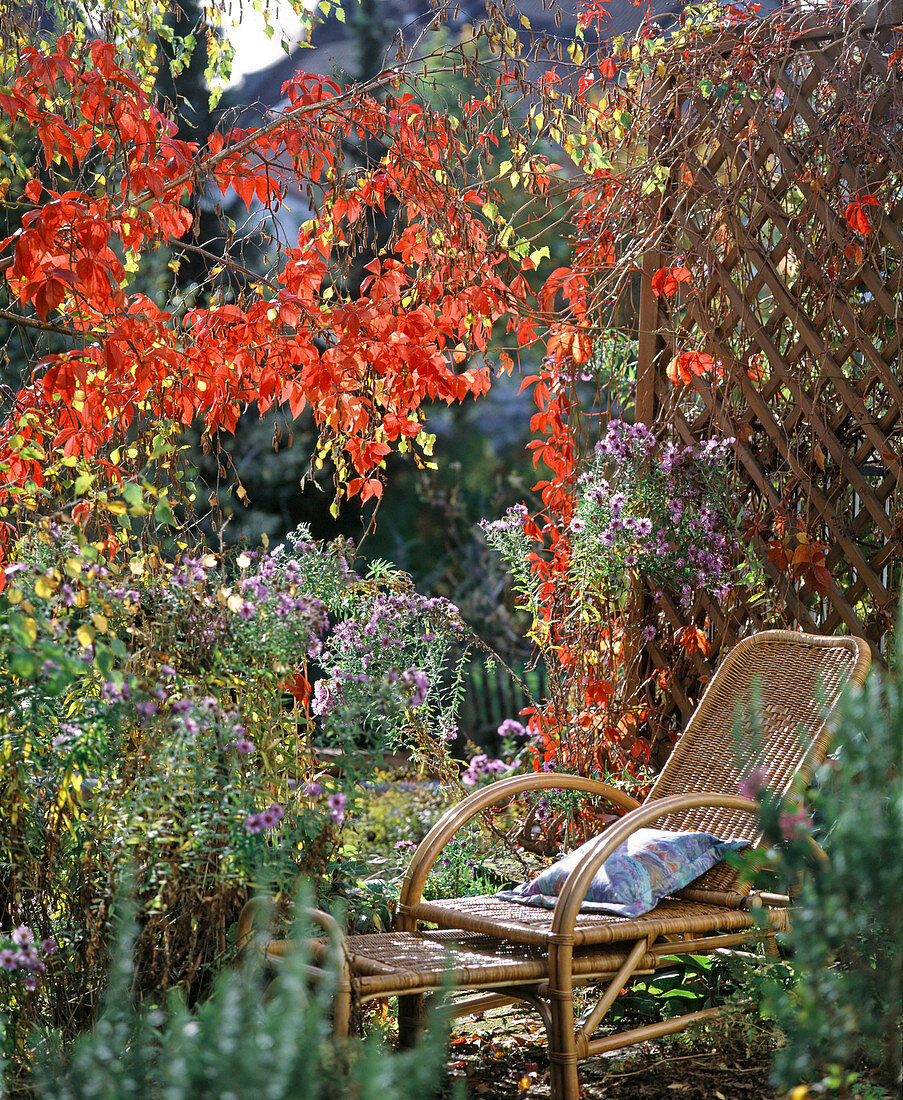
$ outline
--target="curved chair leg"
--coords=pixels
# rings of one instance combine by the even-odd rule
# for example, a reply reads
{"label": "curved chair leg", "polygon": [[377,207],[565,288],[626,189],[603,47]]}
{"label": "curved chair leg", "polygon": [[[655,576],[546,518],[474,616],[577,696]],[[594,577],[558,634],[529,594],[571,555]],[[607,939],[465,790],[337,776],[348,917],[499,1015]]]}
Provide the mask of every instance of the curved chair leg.
{"label": "curved chair leg", "polygon": [[549,950],[549,967],[550,971],[549,992],[551,1027],[549,1035],[550,1079],[552,1100],[579,1100],[579,1087],[574,1017],[572,963],[573,945],[552,943]]}
{"label": "curved chair leg", "polygon": [[424,999],[423,994],[411,994],[398,997],[398,1024],[399,1046],[403,1048],[412,1047],[417,1041],[422,1030],[424,1010]]}

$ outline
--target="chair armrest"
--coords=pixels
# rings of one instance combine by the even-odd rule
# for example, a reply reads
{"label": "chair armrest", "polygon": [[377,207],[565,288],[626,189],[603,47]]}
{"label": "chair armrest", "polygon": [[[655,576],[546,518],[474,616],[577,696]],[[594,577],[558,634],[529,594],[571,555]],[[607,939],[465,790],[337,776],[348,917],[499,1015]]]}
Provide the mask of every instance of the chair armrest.
{"label": "chair armrest", "polygon": [[[239,915],[236,937],[236,946],[241,951],[247,947],[253,937],[255,919],[261,914],[269,915],[272,909],[272,899],[258,896],[250,899],[243,907]],[[296,916],[300,916],[321,927],[334,947],[342,949],[344,944],[344,934],[338,923],[330,914],[311,906],[303,906],[295,910]],[[290,944],[292,941],[276,941],[271,939],[270,943]],[[284,950],[278,950],[277,954],[285,953]],[[264,949],[269,951],[269,943]]]}
{"label": "chair armrest", "polygon": [[399,908],[417,903],[421,898],[424,885],[431,869],[446,845],[459,829],[485,809],[497,802],[528,791],[551,789],[570,789],[602,797],[627,810],[633,810],[641,804],[629,794],[600,781],[578,776],[547,772],[504,779],[478,790],[450,809],[435,823],[414,852],[401,888]]}
{"label": "chair armrest", "polygon": [[676,795],[656,800],[635,809],[603,833],[568,875],[555,906],[551,928],[552,934],[565,940],[572,937],[579,910],[595,873],[613,851],[637,830],[675,811],[706,806],[727,808],[758,814],[760,805],[752,799],[710,792],[688,795]]}

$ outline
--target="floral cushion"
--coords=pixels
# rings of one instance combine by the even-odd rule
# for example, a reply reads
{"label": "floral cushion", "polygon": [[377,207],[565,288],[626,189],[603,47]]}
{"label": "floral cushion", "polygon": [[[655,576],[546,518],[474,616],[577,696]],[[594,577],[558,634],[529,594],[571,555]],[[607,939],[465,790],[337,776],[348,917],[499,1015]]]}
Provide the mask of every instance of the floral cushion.
{"label": "floral cushion", "polygon": [[[723,840],[705,832],[679,832],[640,828],[620,845],[596,872],[580,910],[584,912],[604,912],[629,917],[639,916],[653,909],[662,898],[677,891],[720,862],[726,853],[748,846],[746,840]],[[513,889],[498,893],[498,897],[530,906],[553,909],[568,876],[583,855],[599,838],[594,838],[540,873],[538,877]]]}

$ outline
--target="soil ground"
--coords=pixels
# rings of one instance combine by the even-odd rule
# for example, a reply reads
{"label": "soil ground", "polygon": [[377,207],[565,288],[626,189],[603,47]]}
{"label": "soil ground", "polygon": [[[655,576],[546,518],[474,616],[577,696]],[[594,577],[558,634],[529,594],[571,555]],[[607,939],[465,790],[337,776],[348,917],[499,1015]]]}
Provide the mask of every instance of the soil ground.
{"label": "soil ground", "polygon": [[[674,1038],[640,1045],[612,1055],[590,1058],[579,1066],[583,1100],[779,1100],[779,1096],[769,1084],[770,1061],[767,1050],[752,1054],[726,1036],[715,1045],[702,1035],[698,1039]],[[468,1097],[478,1100],[539,1100],[550,1097],[544,1028],[535,1020],[514,1008],[499,1010],[460,1024],[453,1033],[450,1054],[451,1083],[465,1079]]]}

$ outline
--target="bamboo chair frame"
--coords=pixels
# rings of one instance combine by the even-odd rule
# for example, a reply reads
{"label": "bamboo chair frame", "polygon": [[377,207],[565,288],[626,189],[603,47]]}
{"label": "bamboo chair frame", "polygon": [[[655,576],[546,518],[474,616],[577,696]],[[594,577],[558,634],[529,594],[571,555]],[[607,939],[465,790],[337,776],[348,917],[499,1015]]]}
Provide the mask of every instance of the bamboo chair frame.
{"label": "bamboo chair frame", "polygon": [[[786,792],[795,781],[807,782],[826,754],[831,730],[830,715],[845,684],[863,684],[872,658],[867,643],[857,638],[829,638],[786,631],[768,631],[742,639],[723,662],[644,804],[600,780],[547,772],[503,780],[477,791],[451,809],[430,830],[413,855],[401,891],[395,933],[347,937],[344,942],[346,966],[338,982],[360,1000],[399,995],[399,1040],[410,1044],[421,1025],[423,994],[447,986],[480,994],[452,1007],[455,1016],[521,1000],[537,1009],[547,1030],[553,1100],[578,1100],[578,1062],[584,1058],[675,1032],[720,1012],[710,1008],[599,1039],[592,1036],[625,984],[635,975],[654,973],[664,956],[733,949],[757,934],[753,908],[767,913],[766,943],[788,926],[789,898],[739,888],[733,870],[723,864],[637,919],[579,912],[592,876],[613,851],[638,828],[655,825],[672,829],[701,829],[758,843],[758,803],[734,793],[743,768],[768,765],[770,786]],[[528,792],[551,789],[572,790],[609,800],[626,814],[606,829],[569,874],[553,911],[529,908],[495,898],[464,898],[427,902],[421,898],[429,872],[444,848],[461,828],[492,805]],[[747,729],[740,764],[735,762],[733,701],[746,695],[761,677],[763,718],[762,743]],[[575,1024],[573,996],[578,985],[607,982],[594,1008],[578,1028]],[[290,945],[273,940],[264,948],[270,961],[277,961]],[[347,997],[339,1007],[337,1025],[347,1029]],[[421,925],[438,926],[438,931],[418,930]]]}

